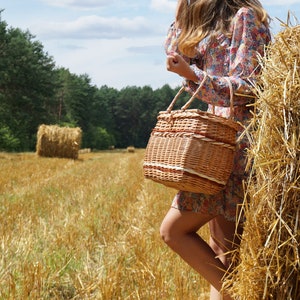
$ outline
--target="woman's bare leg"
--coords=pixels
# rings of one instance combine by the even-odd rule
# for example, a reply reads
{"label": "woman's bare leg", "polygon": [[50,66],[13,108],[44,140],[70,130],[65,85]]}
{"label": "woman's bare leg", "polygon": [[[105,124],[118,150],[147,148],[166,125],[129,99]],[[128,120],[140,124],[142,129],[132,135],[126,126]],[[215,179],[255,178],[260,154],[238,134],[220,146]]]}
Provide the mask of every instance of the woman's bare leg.
{"label": "woman's bare leg", "polygon": [[[169,247],[182,257],[185,261],[208,281],[217,291],[221,290],[222,284],[222,279],[226,271],[226,267],[219,258],[216,258],[216,254],[213,250],[197,233],[197,232],[201,227],[212,219],[212,217],[205,214],[197,213],[186,211],[180,211],[174,208],[171,208],[163,220],[160,231],[162,238]],[[228,300],[232,298],[223,296],[223,300]]]}
{"label": "woman's bare leg", "polygon": [[[229,253],[239,246],[239,239],[236,233],[241,234],[241,228],[236,228],[236,223],[228,221],[222,216],[218,216],[210,221],[209,222],[209,226],[211,234],[210,241],[210,246],[222,262],[227,270],[230,266],[232,257]],[[220,300],[225,299],[214,286],[211,285],[210,300]]]}

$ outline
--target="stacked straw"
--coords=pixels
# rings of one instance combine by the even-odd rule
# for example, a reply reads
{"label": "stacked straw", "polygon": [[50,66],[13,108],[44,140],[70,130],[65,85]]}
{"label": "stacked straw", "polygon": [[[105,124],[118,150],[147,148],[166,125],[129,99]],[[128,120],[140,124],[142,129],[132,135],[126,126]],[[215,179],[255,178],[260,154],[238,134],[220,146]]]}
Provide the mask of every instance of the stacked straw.
{"label": "stacked straw", "polygon": [[250,178],[247,184],[244,211],[246,220],[240,249],[238,254],[239,261],[237,266],[225,281],[225,288],[229,289],[234,299],[245,300],[260,300],[265,299],[288,300],[295,300],[300,299],[300,269],[299,254],[300,231],[299,227],[300,219],[300,79],[300,25],[292,27],[286,25],[284,29],[276,35],[274,41],[267,50],[268,55],[261,59],[262,72],[260,78],[260,83],[257,87],[258,100],[255,105],[255,112],[253,120],[246,132],[251,140],[251,146],[249,150],[249,157],[252,162]]}
{"label": "stacked straw", "polygon": [[47,157],[51,157],[68,158],[77,159],[81,143],[82,133],[81,129],[78,127],[75,128],[61,127],[54,125],[43,125],[45,124],[39,126],[37,137],[36,151],[39,156]]}

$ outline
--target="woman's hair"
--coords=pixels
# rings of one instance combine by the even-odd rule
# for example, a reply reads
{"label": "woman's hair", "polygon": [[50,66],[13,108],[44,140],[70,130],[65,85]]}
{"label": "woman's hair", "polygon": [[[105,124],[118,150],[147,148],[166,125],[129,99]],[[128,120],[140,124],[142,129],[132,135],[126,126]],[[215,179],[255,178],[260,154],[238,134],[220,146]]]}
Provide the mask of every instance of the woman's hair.
{"label": "woman's hair", "polygon": [[233,18],[239,9],[243,7],[252,8],[262,23],[267,25],[270,19],[267,13],[258,0],[182,0],[179,7],[176,18],[178,26],[181,28],[181,33],[178,41],[178,45],[180,52],[187,56],[192,57],[195,55],[196,45],[207,36],[222,33],[230,37],[230,25]]}

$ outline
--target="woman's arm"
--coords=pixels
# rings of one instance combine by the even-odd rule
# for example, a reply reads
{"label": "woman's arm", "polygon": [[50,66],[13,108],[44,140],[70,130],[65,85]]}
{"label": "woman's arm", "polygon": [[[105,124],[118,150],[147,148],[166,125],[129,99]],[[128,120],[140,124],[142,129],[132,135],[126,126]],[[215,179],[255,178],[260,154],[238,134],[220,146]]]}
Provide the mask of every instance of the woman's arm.
{"label": "woman's arm", "polygon": [[[243,105],[252,101],[253,97],[252,90],[252,86],[259,71],[257,55],[264,55],[264,48],[270,41],[270,33],[268,28],[258,20],[253,10],[245,8],[241,8],[237,14],[232,28],[233,34],[229,51],[229,62],[227,78],[220,76],[209,73],[201,90],[199,91],[198,98],[210,104],[226,107],[230,106],[230,91],[227,79],[231,81],[235,95],[234,100],[234,105]],[[180,34],[173,23],[170,29],[166,41],[165,45],[167,56],[167,69],[187,79],[186,86],[187,91],[192,93],[197,89],[198,85],[204,78],[205,72],[195,64],[189,65],[189,59],[183,56],[178,53],[177,44],[178,35]],[[214,58],[215,62],[218,59]]]}
{"label": "woman's arm", "polygon": [[[210,73],[197,97],[210,104],[226,107],[230,106],[230,92],[229,85],[227,79],[231,82],[235,94],[234,101],[234,105],[243,105],[252,101],[253,97],[252,88],[256,76],[259,72],[258,54],[264,56],[265,47],[270,41],[270,33],[268,28],[258,20],[253,10],[245,8],[241,8],[238,13],[235,21],[233,25],[233,34],[231,44],[229,50],[229,72],[226,79],[224,76],[216,76]],[[187,81],[187,90],[194,92],[198,86],[197,82],[199,82],[204,78],[204,72],[194,64],[190,66],[197,77],[197,81],[193,80]]]}

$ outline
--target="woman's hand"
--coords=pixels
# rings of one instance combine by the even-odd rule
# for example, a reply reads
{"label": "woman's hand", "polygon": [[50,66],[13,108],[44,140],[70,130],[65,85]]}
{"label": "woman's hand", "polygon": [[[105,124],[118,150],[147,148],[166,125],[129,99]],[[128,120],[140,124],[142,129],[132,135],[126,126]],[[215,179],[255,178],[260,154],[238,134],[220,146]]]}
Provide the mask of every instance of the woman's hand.
{"label": "woman's hand", "polygon": [[180,76],[184,77],[188,80],[193,80],[191,81],[198,82],[198,78],[190,67],[188,63],[186,62],[182,56],[175,52],[168,54],[167,56],[166,63],[166,67],[168,71],[176,73]]}

